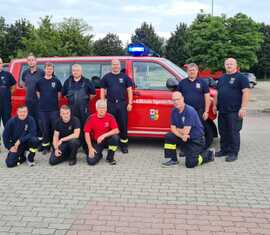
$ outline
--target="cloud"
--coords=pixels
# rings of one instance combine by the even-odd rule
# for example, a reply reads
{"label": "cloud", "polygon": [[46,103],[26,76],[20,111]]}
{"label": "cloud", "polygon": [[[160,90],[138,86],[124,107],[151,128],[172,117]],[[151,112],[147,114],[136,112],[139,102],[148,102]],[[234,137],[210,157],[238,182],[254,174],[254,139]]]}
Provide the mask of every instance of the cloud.
{"label": "cloud", "polygon": [[145,5],[132,4],[123,6],[122,9],[124,12],[141,14],[142,16],[143,14],[150,15],[158,15],[159,17],[166,16],[178,16],[183,15],[196,14],[202,10],[208,12],[210,8],[209,4],[203,3],[199,1],[191,1],[184,0],[180,1],[168,1],[166,4],[162,3],[158,3],[158,1],[156,5],[150,4],[152,5],[143,4]]}

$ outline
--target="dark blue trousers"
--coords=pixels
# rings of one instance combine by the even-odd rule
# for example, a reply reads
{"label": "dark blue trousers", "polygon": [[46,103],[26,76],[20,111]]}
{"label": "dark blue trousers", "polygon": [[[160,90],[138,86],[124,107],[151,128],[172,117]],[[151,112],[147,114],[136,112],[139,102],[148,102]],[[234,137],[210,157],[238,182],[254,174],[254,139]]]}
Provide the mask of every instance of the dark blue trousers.
{"label": "dark blue trousers", "polygon": [[95,143],[93,143],[93,146],[97,152],[93,158],[90,158],[88,155],[86,156],[87,162],[90,165],[95,165],[101,160],[103,156],[102,151],[103,153],[104,148],[108,147],[108,151],[107,155],[106,160],[110,161],[114,160],[114,155],[117,149],[118,143],[119,143],[119,139],[118,135],[114,135],[112,136],[107,138],[103,140],[104,141],[99,144]]}
{"label": "dark blue trousers", "polygon": [[204,163],[211,161],[211,153],[209,150],[205,150],[205,139],[202,135],[202,137],[198,139],[188,140],[187,142],[181,141],[183,140],[172,133],[167,133],[165,137],[164,153],[165,157],[166,158],[170,158],[174,161],[177,161],[177,155],[176,148],[178,144],[180,148],[183,152],[185,156],[185,164],[187,168],[193,168]]}
{"label": "dark blue trousers", "polygon": [[9,119],[10,119],[11,115],[11,101],[10,103],[7,99],[6,101],[4,100],[0,100],[0,126],[1,124],[1,119],[3,123],[4,128],[6,124]]}
{"label": "dark blue trousers", "polygon": [[233,154],[238,155],[238,153],[240,149],[240,131],[242,127],[243,120],[239,117],[238,112],[233,112],[231,113],[219,113],[218,118],[218,126],[220,137],[220,145],[221,151],[227,154]]}
{"label": "dark blue trousers", "polygon": [[33,161],[37,150],[38,142],[38,138],[34,137],[33,136],[30,140],[25,143],[19,145],[17,152],[15,153],[9,151],[9,152],[6,159],[6,163],[7,167],[14,167],[22,163],[26,160],[25,153],[27,151],[29,151],[29,153],[28,157],[30,161]]}
{"label": "dark blue trousers", "polygon": [[59,117],[59,112],[57,111],[51,111],[47,112],[43,111],[40,111],[39,114],[40,121],[42,133],[43,138],[42,143],[42,147],[49,147],[52,140],[53,132],[55,124]]}
{"label": "dark blue trousers", "polygon": [[55,165],[67,160],[77,159],[76,158],[77,152],[80,145],[80,140],[78,139],[73,139],[69,141],[67,141],[62,143],[60,147],[60,151],[62,152],[62,155],[57,157],[56,155],[55,157],[55,151],[53,150],[50,157],[49,162],[50,165]]}
{"label": "dark blue trousers", "polygon": [[119,135],[120,137],[120,146],[127,146],[128,144],[128,119],[127,104],[125,101],[117,102],[119,103],[114,103],[110,101],[108,101],[108,112],[114,116],[118,125],[120,133]]}
{"label": "dark blue trousers", "polygon": [[40,124],[39,114],[38,101],[36,100],[26,100],[26,107],[27,105],[29,115],[33,117],[36,123],[37,131],[37,136],[39,137],[43,136],[42,135]]}

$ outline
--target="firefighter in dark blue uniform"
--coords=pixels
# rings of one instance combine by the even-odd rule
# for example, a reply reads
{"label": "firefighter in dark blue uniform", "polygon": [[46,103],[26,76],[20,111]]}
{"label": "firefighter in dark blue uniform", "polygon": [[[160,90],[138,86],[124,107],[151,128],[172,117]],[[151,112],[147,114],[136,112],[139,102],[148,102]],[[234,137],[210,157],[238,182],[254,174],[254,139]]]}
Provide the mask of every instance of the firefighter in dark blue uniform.
{"label": "firefighter in dark blue uniform", "polygon": [[52,141],[53,130],[55,123],[59,117],[59,106],[58,101],[61,96],[61,91],[62,87],[61,83],[54,74],[54,67],[52,63],[46,63],[44,68],[45,72],[45,76],[38,81],[36,85],[36,90],[39,102],[39,112],[40,126],[43,134],[42,145],[43,154],[49,153],[50,149],[50,145]]}
{"label": "firefighter in dark blue uniform", "polygon": [[29,115],[33,117],[36,122],[37,130],[38,137],[41,139],[42,135],[41,130],[39,126],[38,107],[38,101],[36,91],[36,85],[37,81],[43,77],[44,77],[44,72],[43,70],[38,68],[37,65],[36,57],[32,54],[31,54],[27,57],[27,61],[29,68],[23,72],[22,76],[22,80],[24,83],[26,90],[26,105],[28,109]]}
{"label": "firefighter in dark blue uniform", "polygon": [[[227,156],[225,161],[229,162],[234,161],[238,159],[238,155],[240,148],[240,131],[242,128],[243,119],[246,115],[247,107],[250,94],[249,80],[243,75],[237,71],[237,61],[233,58],[229,58],[225,60],[225,64],[226,74],[219,78],[218,82],[217,91],[218,89],[217,99],[215,103],[217,102],[217,108],[219,112],[218,119],[218,126],[220,137],[220,151],[216,153],[217,157]],[[216,106],[214,106],[214,113],[216,110]]]}
{"label": "firefighter in dark blue uniform", "polygon": [[164,163],[163,162],[163,166],[172,166],[178,164],[176,150],[177,145],[179,145],[185,156],[185,164],[187,168],[193,168],[202,164],[209,162],[214,161],[215,151],[211,150],[205,149],[205,143],[204,130],[203,126],[195,109],[191,106],[185,104],[183,96],[180,92],[174,92],[172,95],[172,99],[175,107],[172,111],[171,116],[171,132],[165,135],[165,139],[164,150],[165,158],[170,158],[170,160]]}
{"label": "firefighter in dark blue uniform", "polygon": [[[90,80],[82,76],[82,67],[78,64],[74,64],[72,67],[72,76],[69,77],[64,83],[62,91],[62,95],[66,97],[68,99],[68,103],[71,108],[72,115],[77,117],[80,121],[81,126],[81,130],[83,130],[84,125],[90,113],[89,108],[89,101],[94,97],[96,92],[94,86]],[[88,153],[87,145],[86,145],[82,131],[81,131],[80,135],[80,139],[85,152]]]}
{"label": "firefighter in dark blue uniform", "polygon": [[[28,115],[28,111],[26,106],[20,106],[17,111],[17,116],[10,119],[9,120],[6,125],[3,134],[3,141],[5,146],[9,151],[6,159],[6,163],[7,167],[14,167],[26,161],[30,167],[34,165],[34,159],[38,144],[38,140],[36,136],[36,125],[35,121],[32,117]],[[26,158],[26,151],[30,152]]]}
{"label": "firefighter in dark blue uniform", "polygon": [[120,141],[119,145],[122,152],[124,153],[128,153],[128,136],[127,132],[128,118],[128,112],[132,110],[132,103],[133,97],[132,86],[132,82],[129,77],[120,71],[121,67],[120,61],[117,59],[112,59],[112,71],[104,76],[101,81],[101,91],[100,95],[101,99],[105,99],[106,95],[107,99],[108,112],[112,114],[115,118],[117,122],[120,132]]}
{"label": "firefighter in dark blue uniform", "polygon": [[12,74],[6,71],[3,71],[3,62],[1,58],[0,59],[0,126],[1,124],[1,120],[2,120],[4,127],[9,119],[10,119],[11,115],[12,106],[11,103],[11,96],[14,90],[15,90],[15,86],[16,82]]}
{"label": "firefighter in dark blue uniform", "polygon": [[[208,85],[204,79],[198,78],[198,74],[199,70],[198,66],[194,63],[190,63],[187,67],[188,78],[186,78],[180,81],[178,87],[178,91],[180,91],[184,97],[185,103],[193,107],[197,112],[201,121],[204,126],[205,131],[206,135],[206,141],[207,139],[207,129],[206,122],[208,118],[209,109],[211,101],[210,98],[209,89]],[[206,143],[206,147],[207,146],[211,143]]]}

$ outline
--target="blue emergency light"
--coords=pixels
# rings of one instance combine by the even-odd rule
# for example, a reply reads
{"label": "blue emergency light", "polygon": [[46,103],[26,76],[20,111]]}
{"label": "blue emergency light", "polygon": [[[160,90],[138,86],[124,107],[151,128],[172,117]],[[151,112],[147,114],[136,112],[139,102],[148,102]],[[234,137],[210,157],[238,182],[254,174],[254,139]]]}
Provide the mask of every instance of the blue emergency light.
{"label": "blue emergency light", "polygon": [[145,56],[149,55],[149,48],[148,48],[142,43],[131,43],[130,45],[129,43],[127,50],[130,55],[135,56]]}

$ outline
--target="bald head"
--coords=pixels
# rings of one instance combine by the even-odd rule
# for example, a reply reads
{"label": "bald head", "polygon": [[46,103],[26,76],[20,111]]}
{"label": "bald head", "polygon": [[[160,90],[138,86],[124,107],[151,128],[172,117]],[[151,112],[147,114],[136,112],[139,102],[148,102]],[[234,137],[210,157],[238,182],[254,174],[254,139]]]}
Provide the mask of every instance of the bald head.
{"label": "bald head", "polygon": [[173,92],[172,95],[172,100],[174,104],[175,108],[179,109],[181,112],[182,110],[183,109],[185,105],[184,100],[184,98],[181,92],[177,91],[175,92]]}
{"label": "bald head", "polygon": [[236,73],[237,71],[237,60],[233,58],[227,58],[224,63],[225,69],[226,69],[226,73],[231,74]]}
{"label": "bald head", "polygon": [[120,73],[121,65],[120,60],[118,59],[112,59],[112,73],[115,74],[119,74]]}

